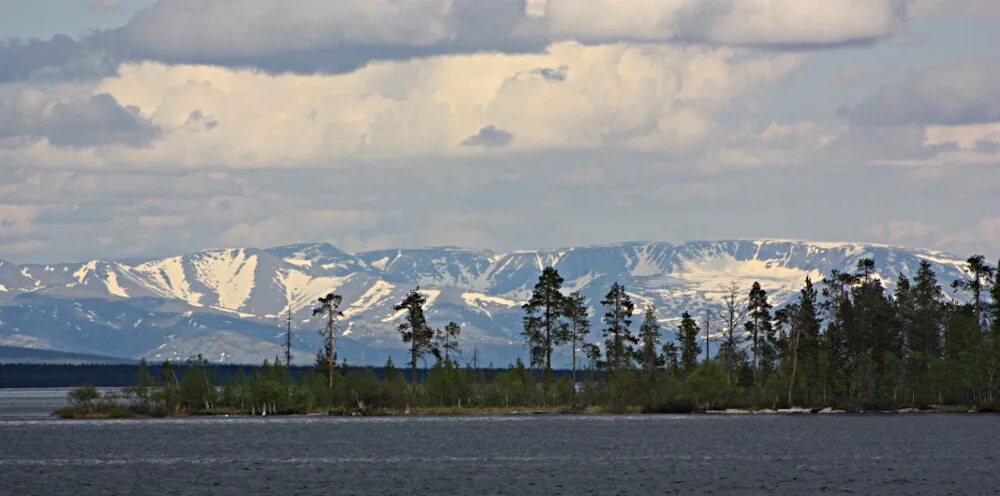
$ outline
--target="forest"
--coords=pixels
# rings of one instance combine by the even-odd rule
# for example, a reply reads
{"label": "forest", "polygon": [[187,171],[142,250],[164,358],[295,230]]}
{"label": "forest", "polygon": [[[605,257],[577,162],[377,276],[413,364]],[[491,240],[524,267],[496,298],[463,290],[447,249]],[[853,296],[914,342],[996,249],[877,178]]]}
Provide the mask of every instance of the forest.
{"label": "forest", "polygon": [[[291,324],[286,332],[286,354],[245,373],[241,370],[220,382],[201,355],[177,364],[165,362],[153,373],[143,360],[134,385],[103,394],[90,385],[70,392],[71,406],[56,412],[65,417],[320,413],[343,414],[466,413],[489,412],[684,412],[731,409],[823,408],[850,411],[879,411],[909,409],[996,411],[1000,356],[1000,277],[981,255],[967,259],[967,278],[948,282],[966,301],[950,300],[929,263],[922,261],[915,275],[900,274],[891,294],[875,274],[875,261],[862,258],[852,272],[831,271],[818,286],[807,277],[796,298],[779,308],[772,306],[765,288],[755,281],[745,292],[735,283],[726,291],[723,310],[705,313],[703,321],[685,311],[680,316],[675,339],[666,339],[655,307],[637,308],[623,285],[614,283],[599,303],[601,330],[591,330],[591,303],[578,293],[564,294],[560,275],[554,267],[544,268],[524,308],[523,333],[529,363],[518,360],[503,370],[479,370],[473,362],[459,363],[461,326],[453,321],[440,329],[431,328],[425,317],[426,296],[416,287],[393,309],[404,312],[397,332],[409,351],[409,362],[399,369],[390,358],[382,368],[356,368],[337,361],[336,340],[342,297],[332,292],[317,301],[313,314],[323,319],[325,343],[311,368],[290,373]],[[570,370],[553,370],[551,356],[561,346],[571,353]],[[425,371],[417,367],[427,357],[435,364]]]}

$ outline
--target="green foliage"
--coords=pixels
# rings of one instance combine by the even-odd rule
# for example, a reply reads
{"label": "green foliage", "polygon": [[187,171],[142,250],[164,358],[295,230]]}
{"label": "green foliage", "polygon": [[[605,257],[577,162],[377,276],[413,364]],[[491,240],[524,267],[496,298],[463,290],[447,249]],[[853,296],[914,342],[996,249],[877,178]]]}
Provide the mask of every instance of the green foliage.
{"label": "green foliage", "polygon": [[435,351],[434,342],[434,330],[428,326],[422,306],[427,302],[427,298],[417,287],[409,292],[402,302],[394,307],[395,311],[406,311],[405,320],[398,325],[398,331],[404,343],[410,343],[411,365],[411,383],[415,386],[417,382],[417,366],[418,360],[427,354]]}
{"label": "green foliage", "polygon": [[698,338],[700,330],[697,324],[688,312],[685,311],[682,315],[682,319],[678,331],[680,338],[680,353],[679,372],[683,376],[693,372],[698,363],[698,359],[701,353],[701,349],[698,343]]}
{"label": "green foliage", "polygon": [[529,350],[532,367],[544,368],[546,384],[551,380],[551,358],[554,347],[560,336],[561,320],[567,304],[567,299],[561,292],[561,287],[564,280],[552,266],[544,268],[533,290],[531,297],[522,307],[525,313],[522,332]]}
{"label": "green foliage", "polygon": [[602,318],[606,326],[602,332],[605,338],[606,367],[611,372],[632,368],[635,354],[634,347],[638,340],[631,332],[630,327],[634,310],[634,306],[623,285],[615,282],[601,303],[607,309]]}
{"label": "green foliage", "polygon": [[[683,312],[678,329],[679,341],[661,344],[655,308],[647,306],[637,338],[629,330],[634,307],[624,287],[616,282],[603,300],[604,350],[595,343],[583,343],[589,329],[586,303],[582,295],[557,296],[561,281],[554,269],[545,272],[536,289],[535,305],[526,305],[526,326],[539,332],[527,340],[533,364],[546,366],[541,378],[519,359],[504,370],[483,371],[457,364],[459,325],[451,322],[435,337],[422,312],[427,298],[415,288],[395,309],[407,312],[399,328],[403,341],[411,345],[413,380],[410,384],[389,358],[379,374],[375,368],[350,369],[343,363],[334,383],[329,380],[336,353],[319,352],[315,367],[294,379],[281,360],[268,361],[217,386],[207,360],[199,354],[178,365],[166,361],[154,377],[145,361],[139,364],[135,387],[103,394],[90,385],[70,392],[71,407],[58,411],[61,416],[158,416],[225,413],[262,415],[321,412],[348,414],[404,413],[411,408],[445,412],[495,408],[669,412],[730,408],[777,408],[795,406],[883,409],[940,404],[995,409],[1000,377],[1000,284],[982,259],[971,257],[968,278],[955,286],[974,294],[967,303],[947,302],[930,264],[922,262],[912,282],[904,273],[898,277],[894,293],[887,294],[872,259],[861,259],[853,273],[830,271],[819,294],[808,277],[796,300],[773,312],[762,285],[754,283],[745,301],[746,321],[724,312],[724,334],[741,322],[747,342],[727,336],[717,357],[700,361],[699,327],[689,313]],[[570,344],[574,356],[572,372],[552,374],[548,367],[552,345]],[[436,350],[443,351],[420,383],[416,380],[417,360]],[[576,349],[584,351],[588,370],[582,382],[576,381]],[[340,302],[328,294],[322,315],[331,318]],[[553,326],[548,334],[544,331],[547,321]]]}

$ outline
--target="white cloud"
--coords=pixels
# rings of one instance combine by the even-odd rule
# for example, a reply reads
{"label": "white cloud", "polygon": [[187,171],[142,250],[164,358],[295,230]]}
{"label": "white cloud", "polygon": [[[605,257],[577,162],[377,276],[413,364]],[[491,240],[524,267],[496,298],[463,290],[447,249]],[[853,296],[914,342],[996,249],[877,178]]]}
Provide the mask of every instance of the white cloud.
{"label": "white cloud", "polygon": [[697,41],[722,44],[779,46],[784,45],[800,45],[805,46],[868,42],[894,34],[902,23],[904,10],[900,2],[893,0],[842,0],[820,1],[788,0],[717,0],[708,2],[696,0],[654,0],[627,2],[608,0],[547,0],[543,21],[552,39],[567,38],[585,40]]}
{"label": "white cloud", "polygon": [[[161,131],[161,136],[144,149],[112,144],[77,150],[54,146],[43,140],[0,149],[0,162],[56,165],[196,167],[201,166],[257,167],[327,165],[363,160],[419,156],[467,155],[507,150],[601,147],[608,144],[661,151],[688,152],[705,146],[721,132],[715,114],[788,74],[802,62],[802,55],[749,56],[730,49],[619,44],[590,46],[573,43],[557,43],[541,54],[472,54],[375,63],[345,75],[273,75],[248,69],[151,63],[128,64],[90,90],[95,94],[107,94]],[[513,137],[506,147],[468,147],[461,144],[491,125]]]}

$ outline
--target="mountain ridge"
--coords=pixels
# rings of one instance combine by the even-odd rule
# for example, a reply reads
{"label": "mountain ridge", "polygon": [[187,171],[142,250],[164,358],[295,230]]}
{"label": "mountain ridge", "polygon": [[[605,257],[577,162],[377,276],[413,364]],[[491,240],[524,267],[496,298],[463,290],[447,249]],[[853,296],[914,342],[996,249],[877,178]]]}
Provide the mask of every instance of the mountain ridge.
{"label": "mountain ridge", "polygon": [[[463,324],[463,347],[476,349],[478,355],[502,364],[521,354],[520,310],[544,265],[554,265],[565,278],[565,291],[579,291],[589,298],[592,309],[613,281],[623,282],[640,309],[646,302],[657,306],[662,324],[670,326],[682,311],[719,307],[722,286],[734,281],[745,287],[758,279],[778,306],[796,293],[807,275],[817,282],[832,269],[851,271],[859,258],[875,258],[878,276],[891,288],[898,273],[914,274],[921,259],[931,263],[943,284],[964,275],[963,259],[940,251],[869,243],[765,239],[757,240],[698,240],[679,243],[638,241],[503,252],[454,246],[373,250],[351,253],[329,243],[298,243],[267,248],[219,248],[157,258],[106,259],[72,263],[16,265],[0,261],[0,344],[68,349],[117,356],[181,359],[201,351],[216,361],[257,361],[279,355],[278,338],[289,308],[300,331],[296,343],[296,360],[308,360],[319,344],[309,310],[317,297],[331,291],[344,295],[345,320],[340,338],[346,360],[375,362],[369,355],[405,358],[393,327],[399,314],[390,308],[411,288],[418,286],[428,294],[428,317],[435,327],[451,319]],[[599,333],[598,312],[594,312],[594,337]]]}

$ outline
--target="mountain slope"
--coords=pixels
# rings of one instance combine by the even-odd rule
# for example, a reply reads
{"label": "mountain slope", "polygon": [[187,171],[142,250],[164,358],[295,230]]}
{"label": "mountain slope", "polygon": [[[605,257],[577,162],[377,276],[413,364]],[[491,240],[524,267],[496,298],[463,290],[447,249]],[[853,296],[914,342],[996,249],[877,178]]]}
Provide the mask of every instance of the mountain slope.
{"label": "mountain slope", "polygon": [[[428,317],[435,327],[452,320],[464,325],[461,343],[468,356],[475,348],[480,363],[503,365],[522,353],[520,333],[521,308],[543,267],[552,263],[564,278],[566,291],[580,291],[594,307],[614,281],[623,282],[639,307],[653,303],[668,331],[683,310],[694,312],[721,306],[723,287],[734,281],[745,287],[758,280],[778,305],[795,295],[807,275],[817,282],[832,269],[851,271],[860,258],[875,258],[878,275],[891,288],[899,273],[914,274],[921,260],[929,260],[943,284],[964,276],[962,259],[936,251],[856,243],[828,243],[776,240],[730,240],[681,243],[645,242],[499,253],[453,247],[383,250],[351,254],[325,243],[293,245],[266,249],[220,249],[150,260],[130,261],[99,260],[82,263],[16,265],[0,262],[0,344],[68,350],[117,356],[182,359],[199,352],[217,361],[253,362],[279,355],[285,315],[291,309],[297,330],[295,360],[303,364],[320,347],[319,323],[310,321],[313,301],[332,290],[342,295],[345,318],[339,335],[340,356],[352,362],[379,363],[388,355],[403,360],[402,345],[394,329],[401,315],[391,309],[415,285],[428,294]],[[599,311],[594,319],[594,340],[599,335]],[[563,351],[557,362],[567,359]]]}

